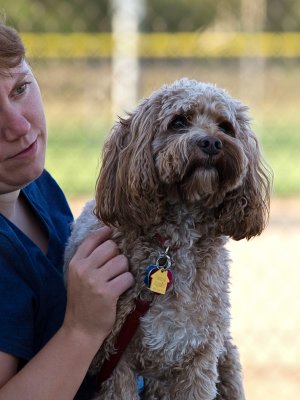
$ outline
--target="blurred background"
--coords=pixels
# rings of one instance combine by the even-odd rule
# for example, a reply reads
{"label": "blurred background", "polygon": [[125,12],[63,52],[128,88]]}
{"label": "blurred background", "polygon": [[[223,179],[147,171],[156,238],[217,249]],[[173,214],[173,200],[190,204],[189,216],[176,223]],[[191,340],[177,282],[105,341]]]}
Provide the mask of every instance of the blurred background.
{"label": "blurred background", "polygon": [[159,86],[184,76],[217,84],[249,106],[254,129],[261,141],[264,154],[274,171],[274,185],[269,226],[261,236],[252,240],[228,243],[232,256],[232,332],[241,354],[247,399],[300,399],[300,278],[299,257],[300,234],[300,3],[296,0],[68,0],[1,0],[0,11],[21,33],[27,48],[29,59],[42,89],[48,119],[49,141],[47,167],[63,187],[76,217],[87,199],[93,196],[95,182],[99,167],[99,157],[103,141],[117,117],[133,109],[141,98],[148,95]]}

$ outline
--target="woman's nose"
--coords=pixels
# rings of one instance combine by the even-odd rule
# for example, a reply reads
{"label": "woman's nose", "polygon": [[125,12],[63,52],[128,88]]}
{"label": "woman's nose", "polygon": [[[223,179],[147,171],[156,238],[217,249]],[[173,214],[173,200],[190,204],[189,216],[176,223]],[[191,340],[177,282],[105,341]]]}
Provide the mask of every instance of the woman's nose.
{"label": "woman's nose", "polygon": [[0,111],[0,133],[1,137],[8,141],[13,141],[17,139],[21,136],[25,135],[30,131],[31,125],[28,120],[17,107],[10,106]]}

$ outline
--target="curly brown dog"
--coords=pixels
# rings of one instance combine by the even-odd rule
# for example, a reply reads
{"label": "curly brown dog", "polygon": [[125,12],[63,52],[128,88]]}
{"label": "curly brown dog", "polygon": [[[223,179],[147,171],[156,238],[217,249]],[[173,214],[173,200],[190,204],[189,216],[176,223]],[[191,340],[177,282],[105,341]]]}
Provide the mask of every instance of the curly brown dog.
{"label": "curly brown dog", "polygon": [[92,371],[97,372],[103,361],[113,353],[115,340],[127,316],[136,307],[136,300],[152,302],[150,308],[141,319],[139,327],[109,379],[104,382],[95,399],[101,400],[134,400],[139,398],[136,389],[136,375],[141,374],[145,381],[145,389],[140,398],[150,400],[243,400],[244,396],[238,351],[232,343],[230,331],[229,274],[229,258],[225,245],[228,239],[248,239],[261,233],[268,219],[271,176],[262,158],[257,139],[250,128],[246,107],[216,86],[183,78],[170,85],[165,85],[142,102],[127,119],[121,119],[113,128],[104,148],[102,168],[98,179],[95,200],[87,204],[82,214],[76,222],[66,251],[66,264],[70,259],[77,246],[90,232],[105,224],[115,227],[114,237],[120,249],[129,259],[130,269],[136,280],[135,286],[124,294],[118,302],[117,320],[113,330],[94,360]]}

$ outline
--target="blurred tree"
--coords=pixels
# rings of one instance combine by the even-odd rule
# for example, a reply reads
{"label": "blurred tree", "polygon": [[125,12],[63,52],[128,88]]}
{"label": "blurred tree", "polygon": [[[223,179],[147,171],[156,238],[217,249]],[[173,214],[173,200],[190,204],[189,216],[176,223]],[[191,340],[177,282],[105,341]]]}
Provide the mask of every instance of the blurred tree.
{"label": "blurred tree", "polygon": [[32,0],[20,0],[12,2],[9,0],[2,0],[0,10],[2,16],[6,17],[8,23],[14,25],[18,30],[23,21],[26,23],[28,20],[30,23],[31,16]]}
{"label": "blurred tree", "polygon": [[176,0],[176,2],[173,0],[145,0],[146,6],[145,15],[141,26],[141,30],[146,31],[168,31],[172,32],[179,31],[194,31],[200,29],[200,30],[205,28],[213,21],[216,14],[217,2],[209,0]]}
{"label": "blurred tree", "polygon": [[266,31],[300,31],[300,2],[297,0],[268,0],[266,14],[267,12],[267,18]]}
{"label": "blurred tree", "polygon": [[209,28],[211,30],[222,32],[235,31],[239,31],[240,29],[241,20],[240,16],[241,10],[241,0],[232,0],[228,1],[224,0],[219,0],[216,4],[216,10],[213,22]]}
{"label": "blurred tree", "polygon": [[[43,32],[47,31],[66,32],[78,31],[89,32],[106,32],[111,31],[112,0],[1,0],[0,7],[0,13],[7,15],[8,22],[21,31]],[[218,30],[243,30],[244,23],[242,23],[241,0],[144,0],[146,9],[141,25],[141,30],[146,32],[157,31],[200,31],[208,28]],[[300,2],[296,0],[266,0],[266,25],[263,30],[272,31],[300,31]],[[252,0],[247,0],[250,4]]]}
{"label": "blurred tree", "polygon": [[[111,26],[112,0],[70,0],[1,0],[1,4],[0,9],[4,10],[10,23],[22,31],[34,31],[38,32],[49,31],[59,31],[63,32],[74,31],[111,31]],[[172,0],[146,0],[146,10],[141,29],[144,31],[191,31],[203,28],[210,24],[215,15],[216,9],[216,3],[209,0]]]}
{"label": "blurred tree", "polygon": [[55,31],[62,32],[82,31],[95,32],[106,32],[111,30],[111,17],[110,0],[24,0],[1,0],[0,11],[6,15],[8,21],[20,31],[47,32]]}

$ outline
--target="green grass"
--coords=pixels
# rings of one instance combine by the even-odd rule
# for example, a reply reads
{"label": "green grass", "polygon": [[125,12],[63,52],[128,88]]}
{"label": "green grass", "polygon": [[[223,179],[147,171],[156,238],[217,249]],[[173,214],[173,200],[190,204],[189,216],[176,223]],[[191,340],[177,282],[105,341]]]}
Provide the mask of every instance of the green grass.
{"label": "green grass", "polygon": [[299,124],[286,122],[281,120],[281,122],[266,123],[264,127],[264,132],[261,138],[265,156],[273,170],[274,176],[274,195],[282,197],[296,196],[300,196],[300,139]]}
{"label": "green grass", "polygon": [[85,124],[70,124],[51,125],[48,129],[49,133],[47,154],[46,161],[46,167],[52,174],[61,186],[68,197],[69,196],[92,195],[94,191],[95,183],[99,168],[99,161],[101,149],[108,130],[107,126],[91,124],[88,128]]}
{"label": "green grass", "polygon": [[[109,124],[74,123],[68,122],[69,123],[51,124],[49,127],[48,154],[47,152],[46,166],[60,184],[67,196],[92,196],[99,167],[99,158],[102,145],[105,138],[109,130]],[[280,123],[274,122],[265,122],[263,129],[261,127],[257,129],[262,143],[264,155],[273,169],[274,175],[274,187],[273,194],[279,197],[300,196],[300,139],[299,128],[297,124],[286,121]]]}

